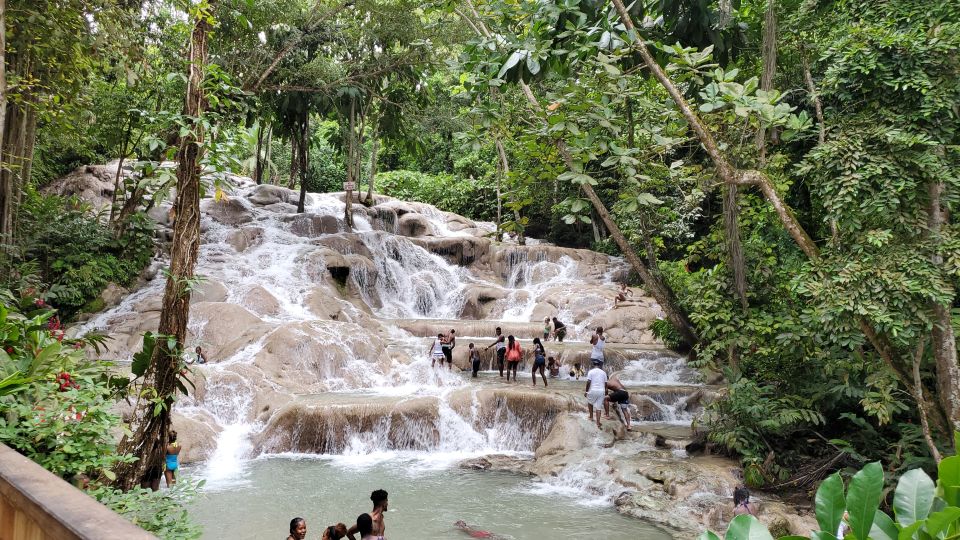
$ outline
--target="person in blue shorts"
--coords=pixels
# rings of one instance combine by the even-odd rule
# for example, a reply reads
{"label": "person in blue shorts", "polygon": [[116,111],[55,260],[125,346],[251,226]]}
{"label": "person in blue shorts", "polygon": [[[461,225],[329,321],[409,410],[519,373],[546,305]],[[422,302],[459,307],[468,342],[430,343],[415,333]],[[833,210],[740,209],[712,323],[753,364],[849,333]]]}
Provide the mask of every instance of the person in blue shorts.
{"label": "person in blue shorts", "polygon": [[544,386],[547,387],[547,379],[545,374],[546,360],[546,353],[539,337],[533,339],[534,357],[533,367],[531,372],[532,376],[533,385],[535,388],[537,382],[536,377],[537,371],[539,371],[544,383]]}

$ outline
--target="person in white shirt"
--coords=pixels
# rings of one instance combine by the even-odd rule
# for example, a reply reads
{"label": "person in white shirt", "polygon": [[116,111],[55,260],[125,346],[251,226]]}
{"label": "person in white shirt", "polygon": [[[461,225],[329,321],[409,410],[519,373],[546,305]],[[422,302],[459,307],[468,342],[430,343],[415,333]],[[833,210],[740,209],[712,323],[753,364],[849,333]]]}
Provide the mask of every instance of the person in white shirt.
{"label": "person in white shirt", "polygon": [[603,334],[603,327],[597,327],[596,333],[591,336],[590,342],[592,346],[590,357],[591,361],[600,361],[601,368],[605,360],[604,352],[603,352],[605,345],[605,338]]}
{"label": "person in white shirt", "polygon": [[607,375],[601,367],[603,360],[591,359],[593,366],[591,370],[587,373],[587,382],[584,395],[587,399],[588,407],[588,414],[591,419],[595,418],[598,428],[602,428],[601,423],[601,415],[606,391]]}

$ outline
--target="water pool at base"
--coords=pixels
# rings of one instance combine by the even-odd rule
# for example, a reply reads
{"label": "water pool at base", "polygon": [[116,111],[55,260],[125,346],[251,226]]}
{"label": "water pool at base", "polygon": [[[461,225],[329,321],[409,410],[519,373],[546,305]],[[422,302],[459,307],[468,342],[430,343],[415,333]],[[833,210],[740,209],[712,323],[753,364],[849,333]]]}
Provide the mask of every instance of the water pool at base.
{"label": "water pool at base", "polygon": [[381,488],[389,491],[389,510],[385,516],[387,540],[468,539],[468,535],[454,528],[452,523],[462,519],[474,527],[518,540],[601,538],[608,540],[669,540],[670,535],[649,524],[619,515],[608,502],[585,495],[582,500],[568,494],[560,495],[541,483],[510,473],[429,467],[423,459],[392,459],[375,464],[358,466],[347,458],[331,458],[276,456],[248,461],[243,478],[231,483],[204,487],[202,498],[189,510],[194,519],[204,527],[204,539],[281,539],[287,537],[290,518],[303,516],[308,526],[308,539],[319,539],[324,526],[342,522],[350,526],[358,515],[371,509],[370,492]]}

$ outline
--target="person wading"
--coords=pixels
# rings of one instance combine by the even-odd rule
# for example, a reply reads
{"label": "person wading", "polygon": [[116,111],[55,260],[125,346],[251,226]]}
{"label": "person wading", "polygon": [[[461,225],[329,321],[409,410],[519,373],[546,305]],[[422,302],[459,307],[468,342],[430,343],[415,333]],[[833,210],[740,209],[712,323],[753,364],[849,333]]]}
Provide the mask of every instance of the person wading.
{"label": "person wading", "polygon": [[522,361],[523,352],[519,343],[512,334],[507,339],[506,355],[507,365],[507,382],[509,382],[511,370],[513,374],[514,382],[517,382],[517,372],[521,359]]}
{"label": "person wading", "polygon": [[553,317],[552,320],[554,329],[553,334],[556,341],[562,343],[564,338],[566,334],[566,326],[555,317]]}
{"label": "person wading", "polygon": [[506,350],[505,339],[499,326],[495,330],[496,339],[495,342],[487,346],[484,350],[488,350],[492,347],[496,347],[496,355],[497,367],[499,371],[500,377],[504,377],[504,370],[505,352]]}
{"label": "person wading", "polygon": [[533,342],[534,356],[534,361],[532,370],[531,370],[533,386],[535,387],[537,381],[536,376],[538,369],[543,380],[545,388],[548,386],[545,372],[546,364],[546,352],[541,342],[540,338],[534,338]]}
{"label": "person wading", "polygon": [[166,448],[164,476],[168,488],[176,484],[176,472],[179,467],[179,455],[182,449],[181,445],[177,441],[177,432],[171,430],[169,436],[170,441]]}
{"label": "person wading", "polygon": [[366,533],[357,527],[361,524],[359,519],[358,524],[351,527],[347,532],[347,537],[351,540],[356,540],[354,535],[359,531],[362,538],[366,538],[370,535],[375,538],[383,538],[385,529],[384,514],[388,509],[388,494],[385,490],[379,489],[372,492],[370,498],[373,503],[373,510],[368,514],[362,514],[370,518],[372,525],[370,532]]}
{"label": "person wading", "polygon": [[307,529],[305,521],[303,518],[297,517],[291,520],[289,530],[289,535],[286,540],[304,540],[306,537]]}
{"label": "person wading", "polygon": [[446,360],[448,367],[448,369],[452,370],[452,352],[455,346],[456,342],[456,333],[454,329],[451,329],[449,333],[446,337],[446,342],[442,344],[442,353]]}
{"label": "person wading", "polygon": [[445,340],[445,336],[442,333],[437,335],[437,337],[428,350],[428,353],[431,358],[431,367],[435,367],[436,362],[439,360],[442,368],[444,359],[445,358],[442,347]]}
{"label": "person wading", "polygon": [[587,374],[587,381],[584,395],[587,399],[588,407],[588,414],[591,419],[595,418],[596,424],[598,428],[602,428],[601,421],[601,410],[603,406],[606,390],[607,374],[601,369],[601,362],[593,359],[593,367]]}
{"label": "person wading", "polygon": [[629,407],[629,395],[625,387],[615,374],[606,382],[606,389],[610,391],[604,401],[604,408],[605,418],[610,418],[609,404],[613,403],[615,407],[615,412],[619,420],[625,427],[627,431],[631,431],[631,419]]}
{"label": "person wading", "polygon": [[476,349],[474,343],[470,342],[468,348],[469,346],[469,358],[471,362],[472,366],[472,377],[477,378],[480,367],[480,363],[481,361],[479,351],[480,350]]}
{"label": "person wading", "polygon": [[597,327],[595,334],[592,335],[590,342],[592,346],[590,356],[591,362],[595,362],[599,361],[600,366],[602,367],[605,360],[604,352],[605,342],[605,338],[603,335],[603,327]]}

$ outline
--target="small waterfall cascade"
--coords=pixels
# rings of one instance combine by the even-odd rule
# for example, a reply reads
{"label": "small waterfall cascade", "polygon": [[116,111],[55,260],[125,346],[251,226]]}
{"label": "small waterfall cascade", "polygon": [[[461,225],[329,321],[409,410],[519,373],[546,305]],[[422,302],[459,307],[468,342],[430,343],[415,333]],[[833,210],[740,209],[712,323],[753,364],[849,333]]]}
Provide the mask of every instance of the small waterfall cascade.
{"label": "small waterfall cascade", "polygon": [[[188,347],[203,346],[209,363],[192,366],[197,392],[178,403],[174,423],[212,490],[243,480],[246,463],[261,454],[307,453],[329,455],[355,463],[401,456],[436,465],[494,453],[530,455],[547,435],[556,416],[582,407],[582,382],[569,374],[575,363],[587,364],[589,329],[601,324],[609,329],[619,377],[633,391],[638,423],[689,425],[697,409],[688,399],[702,388],[681,357],[662,351],[644,328],[660,309],[649,298],[617,310],[610,309],[624,261],[597,253],[553,247],[528,238],[528,246],[494,243],[488,235],[493,228],[428,206],[380,197],[372,208],[354,204],[354,229],[345,230],[343,194],[310,194],[305,214],[295,214],[295,192],[235,177],[236,186],[225,203],[203,199],[202,242],[197,272],[203,279],[193,295]],[[569,325],[566,342],[546,342],[547,350],[564,363],[559,377],[532,389],[528,363],[519,383],[508,387],[491,367],[494,325],[515,333],[525,348],[540,334],[545,316],[556,316]],[[164,283],[159,277],[80,327],[79,332],[97,330],[116,336],[108,355],[123,362],[139,349],[142,332],[156,329]],[[435,367],[428,352],[437,333],[459,328],[453,369]],[[466,350],[472,341],[483,354],[483,370],[477,380],[470,377]],[[596,478],[603,465],[599,462],[570,473],[578,478]],[[469,248],[468,266],[452,262]]]}

